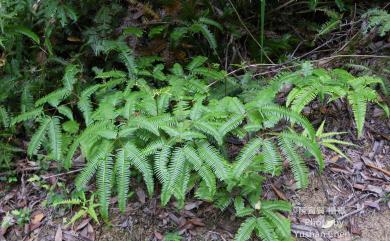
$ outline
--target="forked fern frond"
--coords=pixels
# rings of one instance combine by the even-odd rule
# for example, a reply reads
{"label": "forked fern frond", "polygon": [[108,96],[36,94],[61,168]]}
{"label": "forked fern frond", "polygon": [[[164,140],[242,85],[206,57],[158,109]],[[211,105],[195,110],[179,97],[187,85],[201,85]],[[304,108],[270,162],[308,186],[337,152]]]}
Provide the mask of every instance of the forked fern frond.
{"label": "forked fern frond", "polygon": [[125,157],[129,159],[130,160],[130,164],[134,166],[142,175],[148,191],[149,195],[152,195],[154,191],[154,184],[152,167],[145,157],[144,157],[136,146],[130,143],[129,143],[124,146],[125,153]]}
{"label": "forked fern frond", "polygon": [[259,152],[262,145],[262,141],[260,138],[256,138],[252,140],[247,144],[245,146],[241,151],[237,160],[234,164],[233,167],[232,173],[234,177],[238,180],[239,180],[244,171],[250,166],[254,158]]}
{"label": "forked fern frond", "polygon": [[315,131],[313,127],[309,121],[306,118],[295,112],[279,106],[263,106],[259,108],[260,112],[266,114],[264,115],[269,115],[276,116],[280,119],[284,119],[289,121],[292,122],[298,123],[303,127],[304,127],[308,134],[311,139],[315,138]]}
{"label": "forked fern frond", "polygon": [[202,143],[198,148],[198,151],[199,155],[203,160],[214,172],[217,177],[221,180],[226,180],[229,176],[229,168],[227,168],[228,165],[222,156],[218,153],[216,149],[210,145],[206,143]]}

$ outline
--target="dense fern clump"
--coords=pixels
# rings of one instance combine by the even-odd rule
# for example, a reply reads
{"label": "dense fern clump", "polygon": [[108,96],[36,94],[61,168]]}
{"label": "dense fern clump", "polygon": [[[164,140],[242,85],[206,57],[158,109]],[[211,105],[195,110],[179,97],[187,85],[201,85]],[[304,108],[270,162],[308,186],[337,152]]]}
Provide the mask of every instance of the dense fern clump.
{"label": "dense fern clump", "polygon": [[[301,152],[305,151],[313,156],[320,170],[324,169],[324,164],[314,128],[307,119],[292,110],[272,103],[272,97],[277,91],[277,85],[265,89],[249,102],[243,103],[236,97],[215,98],[208,88],[210,84],[225,78],[226,72],[204,66],[205,57],[197,57],[184,67],[176,63],[168,72],[162,64],[142,59],[134,62],[133,69],[127,73],[117,70],[96,70],[97,83],[79,91],[80,66],[68,65],[62,79],[62,87],[36,100],[33,108],[10,119],[13,125],[33,119],[37,126],[28,146],[28,154],[32,156],[41,153],[46,153],[47,159],[55,160],[67,169],[72,168],[72,161],[75,155],[83,155],[86,160],[85,166],[75,181],[76,189],[83,190],[95,175],[100,212],[104,219],[108,219],[109,200],[112,195],[117,195],[120,210],[125,210],[131,183],[131,177],[140,174],[150,195],[154,193],[157,179],[161,188],[161,203],[165,206],[173,196],[182,206],[188,192],[195,188],[195,194],[198,198],[216,202],[217,207],[224,208],[233,203],[241,217],[253,212],[245,208],[243,200],[247,200],[254,210],[258,210],[259,204],[268,207],[266,201],[261,200],[261,185],[265,174],[280,175],[283,169],[283,159],[288,160],[298,188],[307,187],[309,170]],[[284,204],[278,209],[279,202],[271,204],[270,208],[262,208],[257,219],[250,218],[245,222],[237,235],[237,240],[244,240],[255,227],[262,238],[285,237],[289,235],[289,225],[287,219],[276,212],[290,210]],[[227,136],[239,138],[253,137],[243,148],[240,154],[233,160],[228,158],[225,145]],[[286,128],[282,131],[255,138],[257,132],[285,122],[294,123],[298,128]],[[235,197],[228,195],[235,188],[241,189],[240,194]],[[271,99],[263,97],[265,92],[270,92]],[[74,117],[80,112],[83,120]]]}
{"label": "dense fern clump", "polygon": [[320,101],[328,103],[340,99],[346,99],[351,107],[356,125],[357,133],[360,138],[362,136],[368,101],[377,104],[383,108],[387,115],[389,115],[389,111],[387,105],[381,101],[380,97],[375,89],[375,85],[383,85],[383,81],[379,78],[372,76],[366,76],[356,77],[344,70],[340,69],[334,69],[330,71],[323,69],[313,69],[309,63],[305,63],[301,71],[286,75],[282,81],[291,83],[295,86],[288,95],[286,105],[291,107],[291,109],[299,113],[303,110],[304,107],[318,97]]}

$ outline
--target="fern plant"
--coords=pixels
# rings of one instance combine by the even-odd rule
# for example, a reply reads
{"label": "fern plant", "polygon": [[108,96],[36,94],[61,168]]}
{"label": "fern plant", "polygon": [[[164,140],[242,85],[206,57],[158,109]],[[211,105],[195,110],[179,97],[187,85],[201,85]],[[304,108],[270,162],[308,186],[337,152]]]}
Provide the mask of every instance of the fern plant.
{"label": "fern plant", "polygon": [[354,116],[358,137],[362,136],[368,101],[377,104],[383,108],[387,115],[389,115],[389,111],[386,104],[382,103],[379,95],[375,89],[375,85],[383,85],[383,81],[379,78],[371,76],[366,76],[356,77],[344,70],[340,69],[335,69],[327,72],[325,69],[313,69],[309,63],[305,63],[301,71],[288,75],[284,81],[289,82],[295,85],[287,97],[286,105],[291,107],[291,109],[297,112],[301,112],[305,106],[318,97],[323,102],[330,102],[339,99],[346,99],[350,105]]}
{"label": "fern plant", "polygon": [[222,26],[217,22],[209,18],[205,17],[200,17],[200,18],[192,23],[189,23],[184,26],[182,26],[174,28],[170,35],[170,37],[174,44],[176,44],[188,34],[201,34],[207,41],[210,47],[214,50],[216,50],[217,46],[217,42],[213,33],[210,31],[209,26],[215,27],[216,28],[222,31]]}
{"label": "fern plant", "polygon": [[368,22],[365,26],[363,24],[363,31],[365,34],[372,30],[377,29],[379,33],[379,35],[383,37],[384,36],[390,31],[390,15],[388,11],[381,9],[371,9],[361,16],[369,21]]}
{"label": "fern plant", "polygon": [[325,121],[323,121],[319,127],[316,132],[316,138],[317,138],[320,145],[331,150],[336,153],[348,160],[349,160],[348,156],[347,156],[335,145],[354,146],[352,143],[332,138],[335,136],[346,134],[346,132],[331,132],[325,133],[324,131],[324,127]]}
{"label": "fern plant", "polygon": [[279,240],[287,240],[291,239],[291,229],[289,220],[280,213],[283,212],[291,212],[291,206],[288,202],[282,201],[260,201],[252,207],[245,207],[244,201],[240,196],[234,199],[234,204],[237,216],[242,217],[247,217],[238,230],[234,239],[236,241],[245,241],[250,239],[254,231],[256,236],[262,240],[268,241]]}
{"label": "fern plant", "polygon": [[73,198],[54,202],[52,205],[54,207],[65,205],[70,206],[76,206],[76,205],[80,206],[80,210],[75,213],[66,225],[67,226],[74,224],[77,221],[87,215],[91,218],[97,223],[99,224],[98,215],[95,210],[95,209],[100,205],[95,203],[95,196],[93,193],[88,200],[87,199],[84,192],[75,193],[75,194]]}
{"label": "fern plant", "polygon": [[[74,87],[79,69],[74,64],[67,67],[63,80],[63,87],[35,101],[36,108],[13,118],[13,125],[33,118],[40,124],[29,142],[28,155],[35,155],[44,147],[47,151],[49,158],[61,162],[65,168],[71,168],[73,156],[79,148],[87,160],[86,166],[76,181],[77,188],[82,189],[96,173],[99,202],[102,216],[107,219],[109,198],[113,191],[111,183],[114,175],[116,179],[115,191],[118,193],[120,210],[125,210],[131,172],[130,167],[134,168],[143,175],[149,194],[154,192],[154,171],[162,185],[161,199],[163,204],[167,203],[172,195],[182,203],[187,191],[190,172],[198,173],[213,193],[216,191],[216,178],[223,180],[227,178],[227,163],[215,148],[222,146],[225,136],[232,131],[243,121],[244,115],[243,105],[235,98],[226,98],[224,108],[220,107],[217,102],[203,103],[204,99],[207,95],[207,81],[214,81],[217,76],[213,75],[201,66],[204,58],[196,58],[186,67],[191,74],[186,75],[182,67],[176,64],[172,70],[170,75],[160,79],[168,84],[160,89],[151,88],[144,79],[128,79],[126,74],[120,71],[99,72],[96,77],[104,82],[94,85],[83,90],[79,95],[76,105],[66,103],[74,103]],[[80,124],[72,117],[76,106],[83,115],[85,128],[79,132]],[[139,75],[150,79],[149,71],[145,70]],[[49,114],[53,107],[57,111],[53,117]],[[61,127],[61,119],[66,120]],[[74,139],[73,143],[68,139]],[[192,96],[197,96],[194,100]]]}

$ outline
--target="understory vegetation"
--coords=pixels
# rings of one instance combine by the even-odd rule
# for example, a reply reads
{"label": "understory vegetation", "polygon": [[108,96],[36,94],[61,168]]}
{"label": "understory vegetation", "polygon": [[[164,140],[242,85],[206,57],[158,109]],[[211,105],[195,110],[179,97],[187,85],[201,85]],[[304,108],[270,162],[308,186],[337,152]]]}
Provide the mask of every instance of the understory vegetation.
{"label": "understory vegetation", "polygon": [[[288,201],[263,199],[262,186],[271,178],[291,172],[295,181],[294,188],[301,189],[309,186],[311,169],[320,174],[327,167],[322,152],[326,149],[348,159],[341,147],[354,145],[339,138],[344,133],[327,129],[326,109],[334,105],[343,105],[350,111],[356,139],[364,137],[366,114],[369,106],[379,106],[388,122],[389,59],[377,52],[373,54],[383,61],[371,68],[359,57],[370,55],[370,51],[355,53],[361,43],[380,39],[389,45],[390,14],[383,4],[360,4],[358,10],[348,1],[205,1],[117,1],[1,0],[0,5],[0,129],[0,159],[1,181],[7,182],[18,176],[16,161],[25,158],[36,163],[41,173],[53,167],[59,174],[81,168],[69,188],[73,193],[48,201],[51,207],[77,205],[78,211],[67,224],[71,224],[87,214],[96,222],[110,222],[111,199],[117,197],[117,208],[125,213],[130,197],[137,187],[145,187],[149,197],[158,196],[162,207],[174,200],[181,209],[189,197],[204,200],[223,210],[232,207],[242,223],[235,236],[235,240],[244,241],[256,236],[263,240],[290,240],[292,236],[288,214],[293,208]],[[312,56],[318,47],[335,42],[342,42],[335,52]],[[318,104],[322,114],[315,123],[309,113],[313,103]],[[327,61],[349,57],[349,63],[329,65]],[[293,17],[293,25],[287,32],[280,22]],[[231,143],[238,143],[239,151],[231,153]]]}

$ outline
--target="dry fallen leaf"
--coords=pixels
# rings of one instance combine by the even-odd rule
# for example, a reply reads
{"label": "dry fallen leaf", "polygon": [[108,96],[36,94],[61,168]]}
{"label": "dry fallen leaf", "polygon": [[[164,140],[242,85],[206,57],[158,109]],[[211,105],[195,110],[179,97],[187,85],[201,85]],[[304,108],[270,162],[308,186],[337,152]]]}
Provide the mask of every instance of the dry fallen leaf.
{"label": "dry fallen leaf", "polygon": [[146,196],[145,191],[141,188],[137,188],[136,193],[139,201],[143,204],[145,204],[146,200]]}
{"label": "dry fallen leaf", "polygon": [[196,202],[192,202],[187,204],[186,204],[184,208],[186,209],[184,210],[191,210],[195,208],[198,208],[199,206],[200,205]]}
{"label": "dry fallen leaf", "polygon": [[366,206],[374,208],[378,210],[380,210],[379,202],[375,201],[365,201],[364,204]]}
{"label": "dry fallen leaf", "polygon": [[62,230],[60,226],[58,226],[55,236],[54,241],[62,241],[63,239]]}
{"label": "dry fallen leaf", "polygon": [[32,224],[35,225],[37,224],[45,217],[43,213],[41,213],[41,212],[33,216],[32,220],[31,221]]}
{"label": "dry fallen leaf", "polygon": [[200,218],[193,218],[189,220],[189,222],[196,226],[203,226],[201,227],[205,226],[205,225]]}
{"label": "dry fallen leaf", "polygon": [[91,219],[90,218],[86,218],[88,219],[85,219],[77,226],[75,230],[77,231],[82,229],[89,223]]}
{"label": "dry fallen leaf", "polygon": [[158,240],[163,240],[163,238],[164,238],[162,234],[156,231],[155,230],[154,235]]}
{"label": "dry fallen leaf", "polygon": [[95,239],[95,232],[91,224],[89,223],[88,222],[87,228],[88,232],[88,236],[91,241],[94,241]]}

